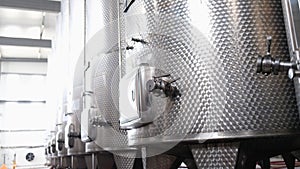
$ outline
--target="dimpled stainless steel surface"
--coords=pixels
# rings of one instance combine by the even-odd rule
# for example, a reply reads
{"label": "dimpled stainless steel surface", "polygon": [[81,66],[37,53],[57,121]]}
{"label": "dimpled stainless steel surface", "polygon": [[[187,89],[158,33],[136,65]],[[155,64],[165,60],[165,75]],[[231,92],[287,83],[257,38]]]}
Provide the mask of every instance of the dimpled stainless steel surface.
{"label": "dimpled stainless steel surface", "polygon": [[[91,89],[94,93],[94,104],[97,110],[96,116],[106,117],[104,119],[112,123],[114,128],[106,126],[107,127],[102,127],[88,126],[88,130],[96,130],[96,136],[93,142],[86,143],[86,150],[89,152],[96,152],[100,150],[114,149],[114,147],[120,147],[120,143],[124,143],[123,139],[127,140],[125,136],[119,136],[117,122],[118,118],[115,118],[118,114],[111,96],[111,79],[118,64],[118,56],[116,55],[112,56],[112,62],[108,62],[109,58],[103,55],[113,51],[117,51],[118,39],[118,14],[117,1],[95,0],[87,0],[86,17],[86,33],[88,42],[86,45],[86,60],[91,63],[91,69],[92,73],[90,78],[92,82],[87,82],[87,85],[91,85]],[[102,66],[110,63],[111,68],[103,67]],[[102,57],[105,57],[103,65],[102,62]],[[95,73],[100,72],[100,75]],[[110,74],[106,75],[108,71]],[[118,91],[115,89],[114,93]],[[119,137],[125,137],[124,139]]]}
{"label": "dimpled stainless steel surface", "polygon": [[215,144],[199,145],[194,145],[190,146],[193,155],[198,169],[207,168],[207,169],[218,168],[234,169],[235,168],[238,155],[238,150],[239,144],[237,143],[223,143],[219,144]]}
{"label": "dimpled stainless steel surface", "polygon": [[143,168],[146,169],[157,169],[155,168],[164,169],[170,169],[172,165],[176,159],[176,157],[175,156],[167,155],[161,154],[163,155],[159,155],[145,158],[144,160],[143,158]]}
{"label": "dimpled stainless steel surface", "polygon": [[127,148],[127,135],[125,130],[120,130],[118,121],[119,117],[118,104],[118,93],[119,83],[118,77],[119,77],[117,68],[119,64],[118,57],[118,52],[103,54],[93,61],[97,64],[94,66],[93,77],[92,88],[94,92],[94,98],[96,106],[98,112],[105,120],[108,124],[108,126],[98,127],[97,130],[97,137],[95,142],[100,146],[105,149],[110,149]]}
{"label": "dimpled stainless steel surface", "polygon": [[[97,112],[96,116],[101,117],[107,122],[107,125],[94,127],[97,131],[95,142],[95,144],[104,149],[112,151],[127,148],[127,138],[126,131],[119,129],[118,93],[119,83],[118,67],[119,63],[118,48],[118,1],[108,1],[104,0],[98,1],[88,0],[98,6],[90,6],[87,11],[88,14],[87,19],[88,23],[87,30],[89,41],[87,44],[87,59],[90,63],[91,75],[91,89],[93,92],[93,103]],[[89,55],[90,51],[94,55]]]}
{"label": "dimpled stainless steel surface", "polygon": [[[89,50],[89,45],[94,42],[91,42],[96,36],[102,36],[100,40],[102,41],[100,46],[107,46],[102,48],[106,49],[104,50],[109,50],[110,47],[105,45],[111,43],[104,43],[107,42],[111,42],[111,40],[109,40],[109,35],[112,33],[108,31],[111,29],[105,29],[105,26],[108,26],[114,19],[113,15],[109,15],[114,13],[114,9],[112,9],[114,1],[94,0],[87,0],[86,7],[86,35],[88,42],[86,46],[87,48],[85,49]],[[94,152],[101,151],[102,147],[94,141],[86,143],[86,151],[89,152]],[[97,127],[91,126],[85,126],[89,128],[84,130],[91,131],[95,131],[95,130],[101,133],[102,131],[97,130]],[[95,56],[89,55],[87,57],[86,55],[88,62],[93,57]],[[92,64],[92,68],[98,64],[93,61],[91,61]],[[103,32],[104,30],[104,34],[99,35],[99,32]],[[92,82],[88,82],[85,84],[89,84]],[[98,48],[97,46],[93,48]],[[96,139],[98,138],[94,138],[92,139]],[[92,138],[91,136],[88,137]],[[100,136],[99,139],[101,139]],[[89,117],[92,118],[94,117]],[[92,119],[87,119],[90,120]]]}
{"label": "dimpled stainless steel surface", "polygon": [[[279,57],[283,60],[289,60],[287,42],[283,18],[281,2],[277,0],[229,1],[221,1],[163,0],[136,1],[125,16],[125,22],[124,26],[127,42],[130,43],[131,38],[139,36],[147,41],[149,45],[141,45],[132,51],[127,51],[123,71],[129,73],[131,69],[141,63],[145,63],[169,73],[175,78],[181,78],[175,83],[182,95],[169,103],[173,106],[166,108],[158,98],[153,99],[152,106],[161,114],[153,123],[138,129],[130,130],[130,142],[134,144],[141,144],[152,141],[158,142],[177,137],[191,139],[192,135],[200,139],[202,134],[206,134],[205,140],[216,138],[224,133],[224,138],[255,136],[257,132],[262,136],[266,133],[284,133],[289,134],[294,132],[285,132],[300,129],[293,83],[284,74],[271,78],[256,74],[256,59],[258,55],[264,55],[266,51],[266,36],[273,36],[272,54]],[[162,134],[161,139],[150,140],[146,138]]]}
{"label": "dimpled stainless steel surface", "polygon": [[118,169],[132,169],[134,165],[136,154],[136,152],[124,152],[119,155],[114,155],[114,160]]}
{"label": "dimpled stainless steel surface", "polygon": [[[110,50],[111,50],[112,46],[117,46],[118,42],[118,22],[117,17],[118,19],[117,11],[118,13],[117,3],[118,1],[93,0],[87,0],[86,19],[86,29],[87,39],[88,41],[95,37],[96,36],[100,36],[98,32],[102,32],[101,37],[102,35],[101,40],[102,42],[100,46],[106,50],[104,51],[99,51],[102,52],[106,52]],[[93,57],[91,56],[86,56],[89,57]],[[89,46],[86,47],[89,48]]]}

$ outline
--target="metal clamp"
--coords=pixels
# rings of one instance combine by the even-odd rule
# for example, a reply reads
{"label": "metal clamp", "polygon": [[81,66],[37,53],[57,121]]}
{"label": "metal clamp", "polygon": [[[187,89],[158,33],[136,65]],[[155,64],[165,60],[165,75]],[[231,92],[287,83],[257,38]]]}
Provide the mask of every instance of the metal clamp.
{"label": "metal clamp", "polygon": [[91,91],[85,91],[82,93],[82,97],[87,96],[92,96],[93,94],[93,92]]}
{"label": "metal clamp", "polygon": [[71,138],[79,138],[80,139],[81,138],[81,134],[77,132],[70,132],[69,134],[68,132],[68,137]]}

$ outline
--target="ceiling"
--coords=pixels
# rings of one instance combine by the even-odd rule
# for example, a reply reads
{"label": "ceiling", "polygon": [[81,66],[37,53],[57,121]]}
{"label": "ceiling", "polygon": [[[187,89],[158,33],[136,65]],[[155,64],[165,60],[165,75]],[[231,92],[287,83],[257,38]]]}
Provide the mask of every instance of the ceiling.
{"label": "ceiling", "polygon": [[[48,12],[29,10],[9,8],[7,7],[1,7],[1,0],[0,1],[0,37],[18,38],[35,39],[48,40],[52,40],[55,34],[57,12]],[[51,48],[30,47],[20,46],[16,46],[0,45],[0,58],[34,58],[38,59],[43,58],[47,58],[51,53]],[[18,2],[18,0],[13,0],[16,2]],[[19,0],[20,1],[25,1],[23,0]],[[44,1],[46,0],[39,0]]]}

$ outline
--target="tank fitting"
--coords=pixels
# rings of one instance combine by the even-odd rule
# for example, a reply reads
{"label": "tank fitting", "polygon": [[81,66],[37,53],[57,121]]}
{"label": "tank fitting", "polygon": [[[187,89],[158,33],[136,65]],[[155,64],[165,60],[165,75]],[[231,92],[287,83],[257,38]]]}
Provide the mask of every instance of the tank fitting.
{"label": "tank fitting", "polygon": [[65,142],[63,135],[63,134],[61,131],[58,135],[57,143],[58,145],[58,150],[61,151],[62,151],[64,146]]}
{"label": "tank fitting", "polygon": [[96,116],[94,116],[94,117],[90,119],[90,124],[95,127],[99,127],[112,126],[112,123],[108,122],[100,115]]}
{"label": "tank fitting", "polygon": [[56,153],[56,147],[55,140],[53,140],[51,146],[51,153]]}
{"label": "tank fitting", "polygon": [[81,134],[80,132],[76,132],[75,129],[75,128],[74,124],[71,124],[69,128],[69,131],[67,137],[68,135],[69,141],[68,139],[68,144],[70,148],[73,148],[75,143],[75,139],[81,139]]}
{"label": "tank fitting", "polygon": [[272,57],[271,52],[272,37],[268,35],[267,40],[267,54],[264,56],[259,56],[257,59],[257,73],[261,73],[265,75],[268,75],[272,73],[275,75],[278,75],[280,71],[281,72],[289,71],[289,76],[292,80],[295,76],[300,77],[300,71],[298,70],[297,69],[297,64],[293,62],[286,62],[279,60],[281,59],[276,59]]}
{"label": "tank fitting", "polygon": [[156,77],[153,77],[153,79],[147,81],[146,85],[147,91],[153,93],[154,96],[161,97],[169,97],[173,98],[179,95],[180,95],[180,93],[178,89],[174,86],[171,84],[175,82],[180,79],[179,78],[174,80],[169,77],[172,75],[169,74],[160,76]]}

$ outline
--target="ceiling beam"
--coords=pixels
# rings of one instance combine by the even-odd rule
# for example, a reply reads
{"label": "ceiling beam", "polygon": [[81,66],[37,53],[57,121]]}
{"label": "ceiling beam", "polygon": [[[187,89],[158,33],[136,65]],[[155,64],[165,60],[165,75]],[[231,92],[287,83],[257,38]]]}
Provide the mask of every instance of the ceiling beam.
{"label": "ceiling beam", "polygon": [[61,11],[61,2],[56,1],[42,0],[0,0],[0,7],[3,7],[17,9],[21,9],[35,11],[50,12],[57,13]]}
{"label": "ceiling beam", "polygon": [[46,146],[44,145],[38,145],[36,146],[0,146],[0,149],[30,149],[43,148]]}
{"label": "ceiling beam", "polygon": [[22,58],[6,57],[0,57],[0,62],[32,62],[43,63],[47,63],[48,61],[48,59],[46,58]]}
{"label": "ceiling beam", "polygon": [[26,104],[35,103],[46,103],[46,101],[40,100],[42,101],[38,101],[26,100],[0,100],[0,103],[22,103]]}
{"label": "ceiling beam", "polygon": [[0,36],[0,45],[15,46],[31,47],[46,48],[50,48],[52,47],[51,40],[34,39],[22,38],[18,38],[6,37]]}
{"label": "ceiling beam", "polygon": [[43,132],[47,130],[44,129],[24,129],[20,130],[0,130],[0,133],[5,133],[20,132]]}
{"label": "ceiling beam", "polygon": [[28,73],[14,72],[0,72],[0,76],[1,74],[4,75],[17,75],[32,76],[47,76],[47,74],[41,73]]}

